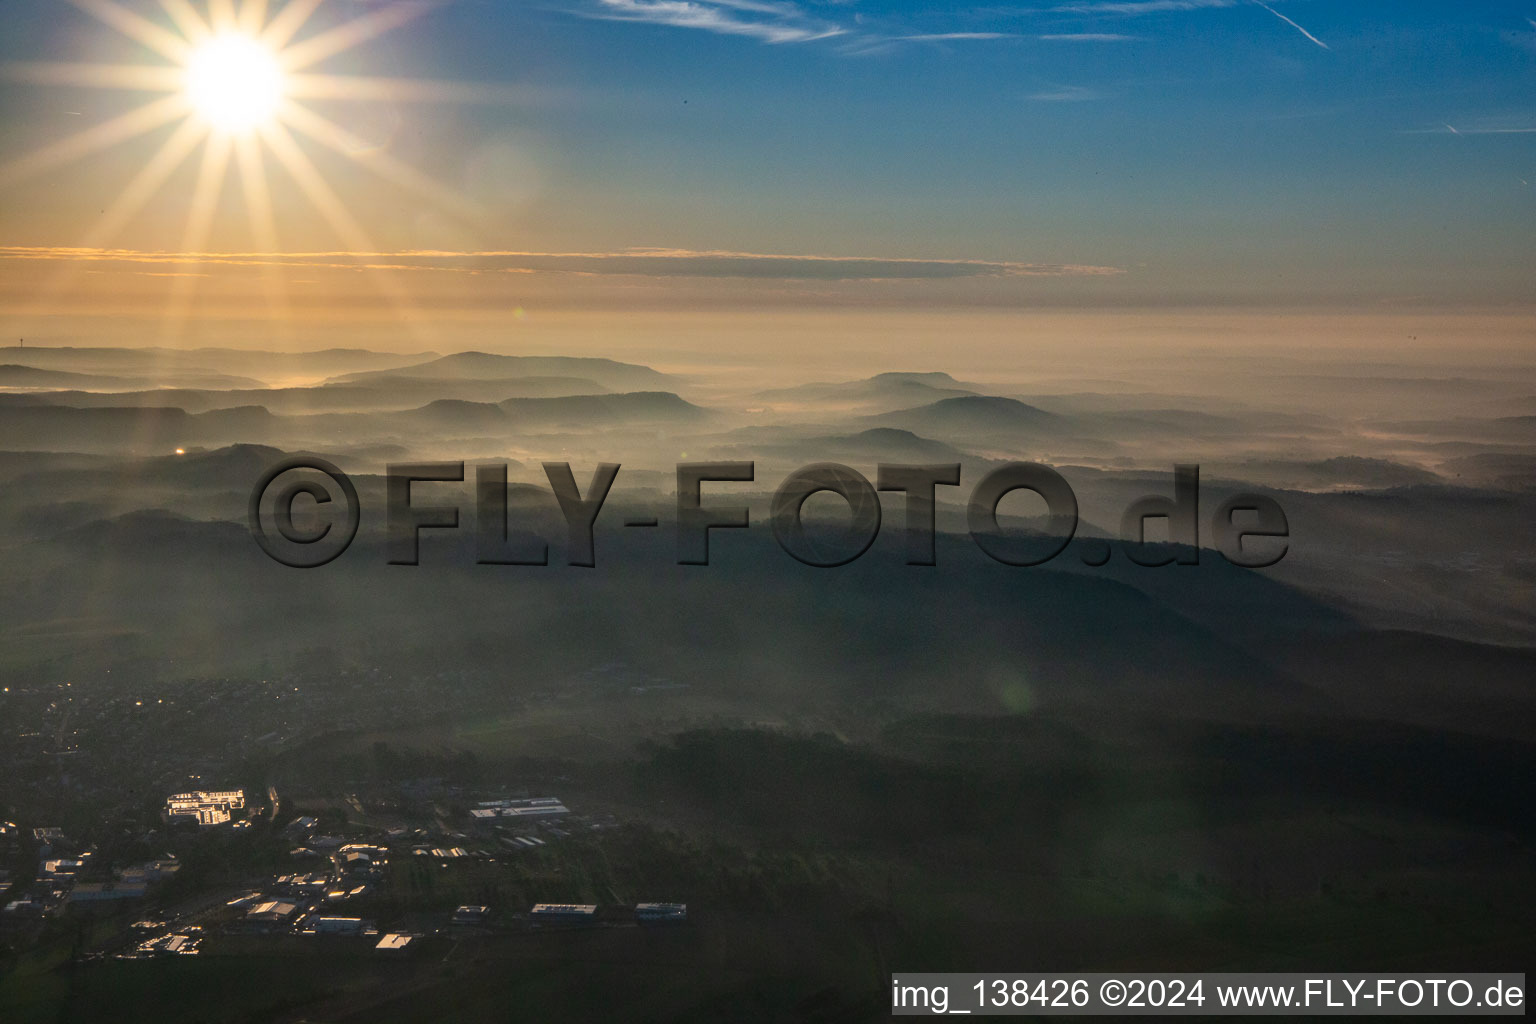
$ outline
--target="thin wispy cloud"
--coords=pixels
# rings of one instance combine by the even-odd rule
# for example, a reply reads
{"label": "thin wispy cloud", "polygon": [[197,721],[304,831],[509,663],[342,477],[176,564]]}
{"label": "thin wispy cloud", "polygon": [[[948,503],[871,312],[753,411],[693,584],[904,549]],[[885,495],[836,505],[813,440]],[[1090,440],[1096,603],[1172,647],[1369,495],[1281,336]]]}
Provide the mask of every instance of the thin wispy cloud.
{"label": "thin wispy cloud", "polygon": [[1104,276],[1121,274],[1121,268],[1109,266],[986,260],[786,255],[743,252],[664,249],[636,249],[611,252],[546,252],[410,250],[363,253],[331,251],[297,252],[191,253],[100,248],[0,246],[0,260],[137,265],[196,265],[205,270],[214,267],[275,267],[356,271],[369,269],[467,274],[557,274],[849,281],[864,280]]}
{"label": "thin wispy cloud", "polygon": [[1137,40],[1142,37],[1132,35],[1109,33],[1054,33],[1035,36],[1038,40],[1047,41],[1078,42],[1121,42]]}
{"label": "thin wispy cloud", "polygon": [[955,31],[947,32],[895,34],[882,34],[870,32],[848,36],[839,49],[844,55],[859,57],[883,55],[901,51],[914,45],[951,43],[992,42],[1032,38],[1020,33],[985,31]]}
{"label": "thin wispy cloud", "polygon": [[1086,0],[1088,1],[1063,4],[1048,10],[1059,13],[1096,14],[1131,16],[1167,12],[1233,7],[1237,5],[1238,0]]}
{"label": "thin wispy cloud", "polygon": [[1252,0],[1257,5],[1292,27],[1309,40],[1325,50],[1329,49],[1328,45],[1319,39],[1292,19],[1277,11],[1261,0]]}
{"label": "thin wispy cloud", "polygon": [[[587,19],[649,24],[751,38],[767,43],[799,43],[841,37],[840,53],[857,56],[883,54],[897,51],[909,44],[987,42],[1020,39],[1033,39],[1049,42],[1122,42],[1140,38],[1129,34],[1096,32],[1029,34],[1016,32],[967,30],[908,33],[885,32],[862,16],[854,16],[855,26],[848,27],[811,15],[805,8],[789,0],[592,0],[588,5],[573,12]],[[1237,0],[1143,0],[1139,2],[1069,5],[1061,10],[1102,9],[1107,12],[1169,4],[1171,9],[1229,5]]]}
{"label": "thin wispy cloud", "polygon": [[1026,98],[1038,102],[1082,102],[1100,99],[1102,94],[1095,90],[1086,87],[1076,86],[1064,86],[1031,94]]}
{"label": "thin wispy cloud", "polygon": [[[1049,9],[1053,12],[1086,15],[1105,15],[1129,17],[1158,13],[1230,8],[1238,5],[1238,0],[1082,0],[1078,2],[1062,4]],[[1260,0],[1250,0],[1253,4],[1263,9],[1293,28],[1312,43],[1326,50],[1328,45],[1294,20]]]}
{"label": "thin wispy cloud", "polygon": [[577,12],[586,17],[601,20],[645,23],[753,38],[775,44],[806,42],[845,34],[845,30],[834,23],[811,17],[796,4],[771,0],[597,0],[597,7]]}
{"label": "thin wispy cloud", "polygon": [[1439,125],[1414,129],[1404,129],[1399,134],[1472,136],[1485,135],[1531,134],[1536,133],[1536,118],[1525,117],[1523,118],[1483,118],[1459,124],[1445,122]]}
{"label": "thin wispy cloud", "polygon": [[1019,34],[998,32],[949,32],[942,33],[919,34],[887,37],[893,41],[914,42],[984,41],[1019,38]]}

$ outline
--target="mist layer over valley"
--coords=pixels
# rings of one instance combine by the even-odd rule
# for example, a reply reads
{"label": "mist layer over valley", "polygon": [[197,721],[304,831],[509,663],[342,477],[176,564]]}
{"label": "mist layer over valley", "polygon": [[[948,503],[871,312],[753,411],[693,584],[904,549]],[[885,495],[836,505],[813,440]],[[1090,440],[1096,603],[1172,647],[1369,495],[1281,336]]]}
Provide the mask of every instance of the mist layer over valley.
{"label": "mist layer over valley", "polygon": [[[58,817],[65,827],[135,816],[150,795],[198,776],[232,777],[320,808],[338,791],[387,802],[428,776],[450,802],[494,787],[551,788],[633,823],[624,855],[750,866],[754,896],[728,895],[737,866],[676,875],[672,891],[718,909],[711,934],[748,958],[779,944],[741,924],[760,902],[818,945],[779,964],[803,995],[828,987],[860,1006],[846,980],[904,955],[941,970],[984,962],[1146,965],[1220,947],[1225,963],[1268,967],[1318,950],[1357,966],[1439,963],[1461,950],[1529,951],[1530,788],[1536,756],[1536,546],[1536,368],[1516,350],[1490,351],[1477,363],[1354,350],[1298,362],[1271,348],[1184,350],[1070,375],[1065,355],[947,367],[938,343],[924,357],[787,380],[782,365],[726,366],[702,356],[656,365],[598,355],[27,346],[0,351],[0,557],[6,566],[0,642],[6,748],[0,802],[14,818]],[[775,487],[811,463],[841,463],[875,482],[880,464],[960,465],[960,485],[937,487],[935,566],[910,565],[904,496],[884,492],[878,539],[849,565],[816,569],[786,554],[768,524]],[[246,523],[252,488],[271,466],[300,453],[329,459],[355,482],[362,512],[356,542],[327,566],[294,570],[265,556]],[[1055,466],[1077,496],[1081,521],[1060,556],[1031,568],[1001,564],[972,540],[966,502],[980,479],[1013,461]],[[1172,565],[1141,566],[1121,537],[1124,510],[1148,495],[1174,496],[1174,464],[1199,465],[1199,546],[1163,545]],[[464,481],[413,484],[413,505],[458,507],[458,529],[422,529],[418,565],[392,565],[386,518],[388,466],[464,461]],[[710,565],[679,565],[677,465],[751,461],[751,481],[705,483],[704,507],[747,506],[751,527],[709,531]],[[1235,494],[1262,494],[1285,510],[1286,556],[1268,569],[1238,568],[1216,550],[1210,515]],[[544,464],[566,463],[584,495],[600,462],[621,465],[593,529],[595,566],[580,566]],[[625,888],[623,868],[582,860],[530,884],[530,898],[602,901]],[[481,548],[476,468],[505,468],[507,517],[497,559]],[[997,509],[1004,533],[1037,537],[1047,526],[1043,500],[1016,490]],[[825,492],[804,503],[811,535],[835,546],[849,506]],[[301,499],[293,517],[305,529],[337,511]],[[1296,945],[1277,957],[1266,929],[1287,929]],[[780,877],[774,856],[816,866]],[[1170,540],[1166,521],[1150,520],[1148,540]],[[477,965],[475,990],[501,991]],[[678,1016],[709,1012],[679,995]]]}

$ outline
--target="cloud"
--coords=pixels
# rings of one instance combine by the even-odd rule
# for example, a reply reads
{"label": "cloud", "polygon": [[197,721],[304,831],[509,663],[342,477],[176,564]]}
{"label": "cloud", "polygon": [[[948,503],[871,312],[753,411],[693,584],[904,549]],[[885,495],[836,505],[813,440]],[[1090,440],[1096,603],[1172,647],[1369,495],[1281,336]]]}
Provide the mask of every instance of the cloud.
{"label": "cloud", "polygon": [[920,34],[888,37],[895,41],[918,42],[968,41],[981,41],[1020,38],[1019,34],[996,32],[950,32],[946,33]]}
{"label": "cloud", "polygon": [[1085,14],[1104,14],[1134,16],[1154,13],[1230,7],[1237,5],[1238,0],[1086,0],[1088,1],[1063,4],[1049,10],[1055,12]]}
{"label": "cloud", "polygon": [[1455,135],[1460,136],[1482,135],[1525,134],[1536,133],[1536,119],[1526,118],[1485,118],[1456,125],[1448,123],[1426,128],[1402,130],[1400,134]]}
{"label": "cloud", "polygon": [[890,53],[901,49],[907,44],[1011,40],[1033,38],[1020,33],[988,31],[956,31],[950,32],[891,35],[866,34],[850,36],[840,52],[854,56],[872,56]]}
{"label": "cloud", "polygon": [[[574,12],[589,19],[654,24],[756,38],[768,43],[806,42],[840,36],[845,40],[840,52],[858,56],[893,52],[904,44],[966,42],[1034,38],[1045,41],[1100,42],[1128,41],[1138,37],[1112,33],[1061,33],[1027,36],[1021,33],[994,31],[951,31],[927,33],[888,34],[861,28],[848,28],[811,16],[799,5],[788,0],[594,0],[595,6]],[[1176,3],[1190,6],[1227,5],[1232,0],[1144,0],[1143,3]],[[1084,7],[1141,7],[1142,3],[1083,5]],[[855,14],[856,25],[863,26],[866,18]],[[832,5],[844,0],[823,0]]]}
{"label": "cloud", "polygon": [[1252,0],[1255,4],[1272,14],[1279,19],[1294,28],[1307,39],[1325,50],[1329,49],[1328,45],[1319,39],[1292,19],[1274,9],[1260,0]]}
{"label": "cloud", "polygon": [[805,42],[844,34],[844,30],[835,24],[810,17],[796,4],[774,0],[598,0],[597,8],[579,13],[592,19],[646,23],[701,30],[719,34],[744,36],[775,44]]}
{"label": "cloud", "polygon": [[1095,100],[1101,98],[1101,94],[1095,90],[1086,87],[1076,86],[1066,86],[1031,94],[1026,98],[1039,102],[1079,102]]}
{"label": "cloud", "polygon": [[[1052,12],[1094,15],[1134,16],[1157,13],[1234,7],[1238,5],[1238,0],[1081,0],[1050,8]],[[1254,5],[1262,8],[1290,26],[1314,44],[1326,50],[1328,45],[1292,19],[1276,10],[1262,0],[1248,0]]]}
{"label": "cloud", "polygon": [[982,260],[790,255],[667,249],[635,249],[612,252],[552,252],[407,250],[391,252],[354,253],[335,251],[283,253],[186,253],[96,248],[0,246],[0,260],[102,263],[254,267],[273,266],[315,269],[364,269],[469,274],[525,274],[614,275],[677,278],[687,277],[841,281],[866,280],[1105,276],[1123,273],[1120,268],[1094,265]]}
{"label": "cloud", "polygon": [[1038,34],[1037,39],[1044,41],[1089,42],[1113,42],[1134,41],[1141,37],[1131,35],[1108,33],[1066,33],[1062,34]]}

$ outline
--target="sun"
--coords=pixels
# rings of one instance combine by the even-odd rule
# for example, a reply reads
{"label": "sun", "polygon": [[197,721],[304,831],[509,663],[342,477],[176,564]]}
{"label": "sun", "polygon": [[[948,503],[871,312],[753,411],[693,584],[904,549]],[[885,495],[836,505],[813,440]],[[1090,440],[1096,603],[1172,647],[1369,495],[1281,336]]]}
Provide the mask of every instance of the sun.
{"label": "sun", "polygon": [[[227,178],[239,177],[255,251],[244,255],[261,268],[274,319],[286,321],[288,305],[270,171],[279,167],[345,247],[346,255],[373,278],[380,292],[408,321],[418,321],[403,291],[370,254],[377,252],[368,232],[348,208],[336,173],[311,159],[311,149],[326,150],[393,185],[413,193],[464,226],[481,222],[484,213],[466,198],[341,126],[311,105],[355,102],[514,103],[518,94],[484,83],[331,74],[320,70],[326,61],[405,25],[438,6],[433,0],[375,0],[353,6],[352,17],[316,17],[325,0],[159,0],[157,14],[147,4],[114,0],[69,0],[72,6],[143,47],[145,59],[132,63],[0,62],[0,79],[151,94],[150,100],[119,115],[0,164],[0,189],[151,133],[162,136],[157,148],[108,203],[75,250],[88,258],[106,258],[116,237],[201,147],[194,184],[186,194],[186,225],[180,249],[154,255],[178,268],[172,275],[164,318],[167,343],[174,341],[187,315]],[[49,288],[50,301],[63,292],[81,263],[68,263]]]}
{"label": "sun", "polygon": [[186,65],[186,95],[192,107],[214,130],[231,133],[249,132],[271,122],[283,100],[284,78],[275,53],[254,37],[239,32],[210,37],[193,49]]}

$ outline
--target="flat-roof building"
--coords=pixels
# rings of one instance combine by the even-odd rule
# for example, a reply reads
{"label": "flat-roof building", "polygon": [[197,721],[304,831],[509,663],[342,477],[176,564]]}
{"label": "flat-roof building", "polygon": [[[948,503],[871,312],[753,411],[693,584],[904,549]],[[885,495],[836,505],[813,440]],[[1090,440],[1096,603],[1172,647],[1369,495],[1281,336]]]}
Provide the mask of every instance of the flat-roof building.
{"label": "flat-roof building", "polygon": [[542,797],[538,798],[512,798],[477,802],[477,807],[488,808],[556,807],[563,806],[563,802],[560,798],[550,797]]}
{"label": "flat-roof building", "polygon": [[542,903],[532,906],[531,916],[536,922],[577,924],[596,921],[597,905],[555,904],[546,904]]}
{"label": "flat-roof building", "polygon": [[371,922],[356,917],[321,916],[311,918],[306,928],[316,934],[345,935],[360,935],[372,927]]}
{"label": "flat-roof building", "polygon": [[173,934],[166,937],[161,948],[166,955],[195,955],[198,951],[199,940],[190,935],[180,934]]}
{"label": "flat-roof building", "polygon": [[254,904],[248,911],[245,917],[250,921],[267,924],[284,924],[294,919],[300,910],[298,904],[289,900],[270,900]]}
{"label": "flat-roof building", "polygon": [[373,865],[373,859],[370,853],[359,850],[347,850],[338,854],[336,858],[338,866],[342,871],[353,872],[359,872],[371,869]]}
{"label": "flat-roof building", "polygon": [[44,860],[41,864],[40,874],[46,879],[57,879],[76,876],[84,866],[84,862],[79,859],[59,858]]}
{"label": "flat-roof building", "polygon": [[571,813],[559,798],[545,797],[545,798],[511,799],[479,802],[470,812],[471,819],[478,824],[501,823],[511,821],[530,821],[567,816]]}
{"label": "flat-roof building", "polygon": [[245,797],[242,789],[224,791],[196,791],[174,794],[168,797],[163,815],[168,823],[190,821],[202,826],[210,826],[228,823],[236,810],[243,810],[245,806]]}
{"label": "flat-roof building", "polygon": [[635,915],[637,920],[644,923],[678,923],[687,920],[687,909],[686,904],[678,903],[652,903],[638,903],[635,908]]}
{"label": "flat-roof building", "polygon": [[490,910],[488,906],[473,906],[468,905],[457,907],[449,922],[458,925],[475,925],[482,924],[488,918]]}
{"label": "flat-roof building", "polygon": [[180,862],[173,858],[146,862],[123,869],[119,874],[120,881],[135,883],[152,883],[166,880],[173,877],[180,868]]}

